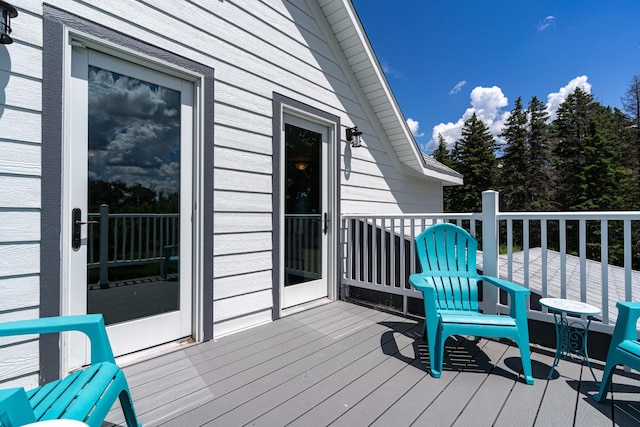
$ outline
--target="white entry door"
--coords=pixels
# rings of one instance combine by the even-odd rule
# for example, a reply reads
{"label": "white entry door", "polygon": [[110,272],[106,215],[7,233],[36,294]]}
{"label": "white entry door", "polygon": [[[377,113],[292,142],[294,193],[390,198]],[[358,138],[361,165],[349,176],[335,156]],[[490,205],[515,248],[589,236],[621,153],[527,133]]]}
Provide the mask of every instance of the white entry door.
{"label": "white entry door", "polygon": [[[194,98],[194,83],[84,47],[73,47],[70,84],[67,94],[68,124],[64,150],[63,232],[64,312],[68,314],[101,313],[104,317],[109,337],[116,357],[192,335],[192,242]],[[87,347],[82,336],[71,334],[63,343],[63,361],[66,369],[72,369],[87,362]]]}
{"label": "white entry door", "polygon": [[282,288],[283,292],[283,309],[325,297],[328,293],[328,256],[330,228],[330,185],[328,177],[329,161],[329,128],[288,114],[283,114],[284,121],[282,129],[284,177],[282,191],[284,195],[284,215],[282,219],[283,240],[282,244],[284,267]]}

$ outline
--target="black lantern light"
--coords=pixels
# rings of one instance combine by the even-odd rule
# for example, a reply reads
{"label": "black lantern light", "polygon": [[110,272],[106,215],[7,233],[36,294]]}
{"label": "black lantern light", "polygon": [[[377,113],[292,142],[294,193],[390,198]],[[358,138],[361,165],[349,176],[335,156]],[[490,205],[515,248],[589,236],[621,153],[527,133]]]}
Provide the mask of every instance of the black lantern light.
{"label": "black lantern light", "polygon": [[350,142],[352,147],[361,147],[361,138],[362,132],[358,130],[357,126],[355,127],[346,129],[346,138],[348,142]]}
{"label": "black lantern light", "polygon": [[8,3],[4,1],[0,0],[0,44],[10,44],[14,41],[10,36],[11,31],[10,22],[10,18],[15,18],[18,14],[17,10],[13,6]]}

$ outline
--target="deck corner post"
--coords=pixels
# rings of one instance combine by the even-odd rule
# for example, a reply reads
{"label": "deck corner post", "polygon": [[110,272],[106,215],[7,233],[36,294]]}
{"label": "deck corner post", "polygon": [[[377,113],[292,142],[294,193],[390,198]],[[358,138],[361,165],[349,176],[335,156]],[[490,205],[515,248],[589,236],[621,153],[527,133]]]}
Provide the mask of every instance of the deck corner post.
{"label": "deck corner post", "polygon": [[[498,224],[499,204],[499,192],[490,190],[482,192],[482,244],[481,244],[483,255],[483,275],[497,277],[499,276],[498,264],[499,244]],[[497,314],[498,292],[496,288],[492,286],[483,286],[483,312],[489,314]]]}

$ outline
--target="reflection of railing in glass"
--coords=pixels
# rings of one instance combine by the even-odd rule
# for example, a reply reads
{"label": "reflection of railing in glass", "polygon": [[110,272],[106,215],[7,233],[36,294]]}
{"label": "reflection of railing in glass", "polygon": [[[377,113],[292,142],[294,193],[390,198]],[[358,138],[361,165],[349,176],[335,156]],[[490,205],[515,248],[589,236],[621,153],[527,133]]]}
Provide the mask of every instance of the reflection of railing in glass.
{"label": "reflection of railing in glass", "polygon": [[[177,248],[179,243],[179,214],[161,214],[145,213],[123,214],[110,214],[108,205],[101,205],[100,213],[88,213],[88,219],[94,221],[98,221],[98,224],[90,224],[88,228],[87,249],[87,269],[99,269],[99,282],[102,287],[109,285],[109,268],[165,262],[166,247]],[[161,265],[158,275],[166,272],[165,266]]]}
{"label": "reflection of railing in glass", "polygon": [[322,214],[285,214],[285,286],[311,281],[321,278],[322,216]]}

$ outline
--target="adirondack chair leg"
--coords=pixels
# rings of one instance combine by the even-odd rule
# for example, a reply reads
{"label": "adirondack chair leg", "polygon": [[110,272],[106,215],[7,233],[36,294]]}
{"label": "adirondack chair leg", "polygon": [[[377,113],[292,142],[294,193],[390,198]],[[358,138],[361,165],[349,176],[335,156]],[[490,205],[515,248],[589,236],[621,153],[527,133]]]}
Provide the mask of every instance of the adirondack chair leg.
{"label": "adirondack chair leg", "polygon": [[532,374],[531,362],[530,355],[530,350],[528,345],[524,345],[518,341],[518,346],[520,351],[521,361],[524,375],[526,383],[530,385],[534,385],[534,380]]}
{"label": "adirondack chair leg", "polygon": [[143,425],[138,423],[136,415],[129,392],[127,391],[122,391],[119,396],[119,398],[126,422],[128,427],[140,427]]}
{"label": "adirondack chair leg", "polygon": [[[438,333],[433,348],[433,358],[431,358],[431,373],[434,378],[440,378],[442,370],[443,365],[444,351],[444,342],[446,341],[446,337],[443,337],[441,333]],[[431,346],[430,349],[431,352]]]}
{"label": "adirondack chair leg", "polygon": [[606,400],[606,396],[611,387],[613,373],[615,369],[616,365],[612,363],[607,363],[604,371],[602,379],[600,384],[598,393],[594,397],[595,400],[600,403],[604,402]]}
{"label": "adirondack chair leg", "polygon": [[432,318],[430,322],[425,319],[423,336],[427,340],[429,352],[430,366],[431,375],[435,378],[439,378],[441,376],[443,356],[443,347],[441,343],[442,338],[439,330],[440,324],[432,325],[436,323],[437,318]]}

